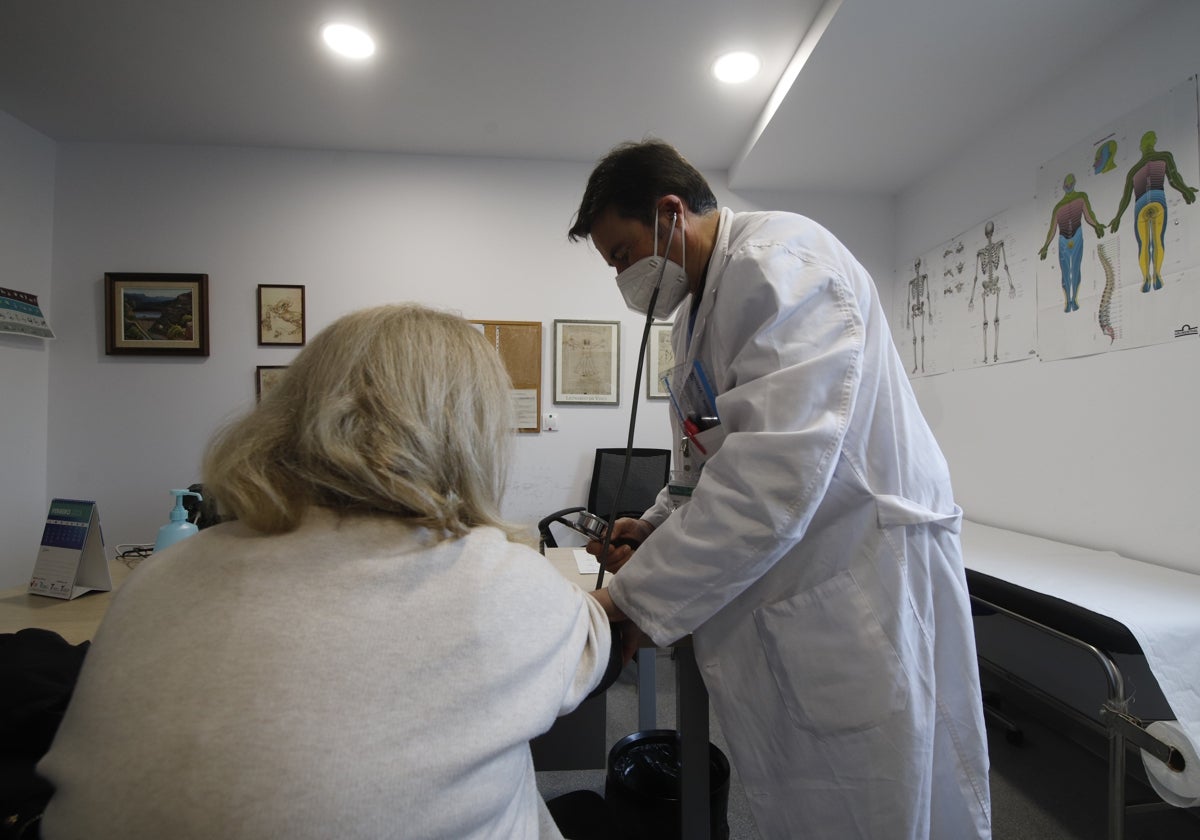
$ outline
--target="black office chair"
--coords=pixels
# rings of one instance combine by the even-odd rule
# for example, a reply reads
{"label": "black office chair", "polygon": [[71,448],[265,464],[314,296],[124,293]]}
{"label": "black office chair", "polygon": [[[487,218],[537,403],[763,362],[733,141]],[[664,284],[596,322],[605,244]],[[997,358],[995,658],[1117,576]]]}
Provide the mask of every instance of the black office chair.
{"label": "black office chair", "polygon": [[559,547],[550,527],[554,523],[570,527],[565,517],[586,510],[607,521],[615,508],[618,516],[639,516],[652,506],[658,493],[668,483],[671,454],[668,449],[632,448],[629,473],[619,500],[615,498],[623,471],[626,448],[597,448],[586,508],[574,507],[556,511],[539,521],[538,529],[543,547]]}

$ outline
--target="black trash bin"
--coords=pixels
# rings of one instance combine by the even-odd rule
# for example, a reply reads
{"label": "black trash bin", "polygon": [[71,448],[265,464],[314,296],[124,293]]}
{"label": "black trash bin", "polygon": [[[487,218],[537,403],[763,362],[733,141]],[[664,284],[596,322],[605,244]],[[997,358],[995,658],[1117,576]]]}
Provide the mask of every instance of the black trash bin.
{"label": "black trash bin", "polygon": [[[682,840],[680,813],[681,786],[678,735],[677,730],[644,730],[625,736],[612,747],[608,755],[605,796],[610,812],[620,827],[624,840]],[[727,816],[730,770],[728,759],[718,747],[709,743],[709,793],[710,833],[713,840],[729,840]]]}

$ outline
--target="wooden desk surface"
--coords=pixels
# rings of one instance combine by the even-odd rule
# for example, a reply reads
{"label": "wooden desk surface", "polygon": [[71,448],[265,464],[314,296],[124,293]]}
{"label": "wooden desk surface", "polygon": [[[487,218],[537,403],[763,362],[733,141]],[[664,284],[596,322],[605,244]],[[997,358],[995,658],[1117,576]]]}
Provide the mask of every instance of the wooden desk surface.
{"label": "wooden desk surface", "polygon": [[[562,547],[560,548],[547,548],[545,554],[547,558],[562,575],[586,591],[594,590],[595,586],[596,574],[580,574],[576,563],[574,554],[575,548]],[[611,576],[607,572],[602,586],[606,587]]]}
{"label": "wooden desk surface", "polygon": [[[90,592],[69,601],[28,593],[26,585],[0,591],[0,633],[13,633],[25,628],[36,627],[57,632],[73,645],[92,638],[111,601],[113,592]],[[132,569],[119,559],[110,562],[110,573],[114,592],[124,581]]]}

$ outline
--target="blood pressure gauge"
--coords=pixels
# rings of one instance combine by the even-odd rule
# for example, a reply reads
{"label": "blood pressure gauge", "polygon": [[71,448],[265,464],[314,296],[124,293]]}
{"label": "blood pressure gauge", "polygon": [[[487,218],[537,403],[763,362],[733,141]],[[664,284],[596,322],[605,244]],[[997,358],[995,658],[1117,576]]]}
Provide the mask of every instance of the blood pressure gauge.
{"label": "blood pressure gauge", "polygon": [[[608,524],[605,519],[581,508],[576,508],[555,512],[538,523],[539,530],[546,534],[551,523],[556,523],[568,527],[591,540],[603,542],[608,531]],[[627,538],[614,539],[610,544],[615,547],[620,546],[628,546],[636,549],[640,543],[637,539]]]}
{"label": "blood pressure gauge", "polygon": [[585,510],[578,512],[571,520],[563,520],[567,526],[592,540],[602,541],[607,531],[607,522],[599,516]]}

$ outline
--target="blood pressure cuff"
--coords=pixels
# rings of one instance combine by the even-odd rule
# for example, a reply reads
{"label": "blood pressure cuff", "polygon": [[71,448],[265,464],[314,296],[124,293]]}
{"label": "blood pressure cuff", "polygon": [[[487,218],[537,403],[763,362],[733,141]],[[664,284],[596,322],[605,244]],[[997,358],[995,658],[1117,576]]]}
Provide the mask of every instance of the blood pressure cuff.
{"label": "blood pressure cuff", "polygon": [[618,678],[623,668],[622,655],[622,636],[619,626],[611,625],[611,643],[609,660],[604,674],[600,682],[589,694],[585,700],[596,696],[606,691]]}

